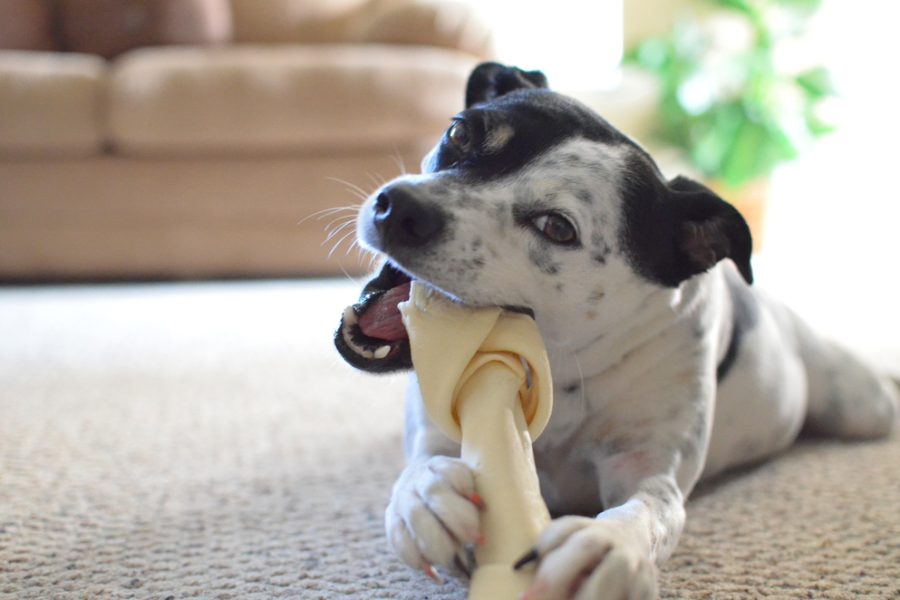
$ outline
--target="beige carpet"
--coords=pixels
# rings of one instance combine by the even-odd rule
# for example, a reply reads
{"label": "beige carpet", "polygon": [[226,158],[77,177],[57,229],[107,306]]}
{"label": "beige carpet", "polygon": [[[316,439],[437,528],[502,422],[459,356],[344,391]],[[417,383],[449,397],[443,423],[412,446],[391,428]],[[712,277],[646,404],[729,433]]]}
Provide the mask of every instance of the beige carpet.
{"label": "beige carpet", "polygon": [[[356,375],[331,352],[329,336],[344,303],[353,299],[358,288],[344,283],[266,283],[0,290],[0,599],[334,598],[444,600],[465,598],[460,584],[451,581],[441,588],[402,567],[386,550],[380,517],[392,482],[401,467],[401,379]],[[689,505],[689,523],[678,552],[662,572],[663,598],[900,598],[900,440],[870,444],[804,443],[778,460],[703,488]]]}

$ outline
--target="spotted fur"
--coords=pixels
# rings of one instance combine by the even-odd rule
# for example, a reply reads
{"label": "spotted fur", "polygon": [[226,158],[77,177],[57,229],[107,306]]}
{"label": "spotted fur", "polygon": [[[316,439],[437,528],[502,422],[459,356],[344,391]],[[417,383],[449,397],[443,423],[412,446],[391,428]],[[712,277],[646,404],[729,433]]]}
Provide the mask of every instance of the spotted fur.
{"label": "spotted fur", "polygon": [[[469,305],[514,307],[532,313],[548,347],[557,398],[550,424],[534,446],[542,491],[556,519],[538,541],[536,582],[528,598],[644,597],[655,594],[654,568],[673,551],[685,520],[684,502],[699,479],[779,452],[795,439],[802,427],[831,435],[865,438],[887,435],[896,422],[897,398],[892,386],[847,352],[820,338],[789,311],[751,287],[750,231],[736,210],[704,186],[681,177],[667,182],[645,151],[583,105],[545,89],[544,77],[489,63],[477,69],[470,80],[467,108],[453,120],[458,129],[447,134],[423,162],[423,175],[406,175],[384,186],[361,208],[358,226],[362,244],[387,256],[391,266]],[[402,558],[417,568],[453,563],[477,537],[478,510],[467,498],[473,482],[466,466],[452,458],[460,451],[426,419],[413,374],[407,406],[408,467],[396,485],[386,516],[390,540]]]}

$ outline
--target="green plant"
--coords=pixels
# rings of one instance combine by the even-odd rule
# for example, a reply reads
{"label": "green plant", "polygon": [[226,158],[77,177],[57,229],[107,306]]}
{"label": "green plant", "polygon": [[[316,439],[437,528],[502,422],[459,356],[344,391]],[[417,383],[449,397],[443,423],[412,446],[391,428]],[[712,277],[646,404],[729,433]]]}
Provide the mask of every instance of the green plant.
{"label": "green plant", "polygon": [[792,159],[813,139],[833,129],[819,115],[820,102],[834,93],[827,70],[820,66],[789,73],[780,65],[776,54],[779,48],[797,38],[809,18],[818,8],[820,0],[706,0],[717,10],[714,18],[687,20],[677,23],[670,36],[646,40],[626,55],[626,60],[654,74],[660,82],[659,133],[662,140],[682,150],[693,166],[705,176],[733,187],[764,177],[779,163]]}

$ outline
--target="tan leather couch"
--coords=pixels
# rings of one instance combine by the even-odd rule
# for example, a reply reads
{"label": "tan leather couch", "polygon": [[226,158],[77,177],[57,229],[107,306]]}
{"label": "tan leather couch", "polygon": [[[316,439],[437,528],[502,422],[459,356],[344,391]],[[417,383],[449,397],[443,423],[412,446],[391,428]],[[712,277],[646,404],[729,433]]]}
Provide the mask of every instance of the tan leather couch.
{"label": "tan leather couch", "polygon": [[355,186],[367,191],[398,172],[402,163],[411,171],[462,104],[466,76],[474,63],[491,55],[490,32],[465,7],[438,0],[319,0],[317,13],[311,0],[231,0],[234,41],[213,47],[169,46],[138,48],[108,61],[93,54],[0,50],[0,280],[286,276],[358,272],[366,263],[347,251],[349,239],[327,257],[340,234],[324,245],[328,222],[349,213],[309,217],[326,208],[357,204]]}

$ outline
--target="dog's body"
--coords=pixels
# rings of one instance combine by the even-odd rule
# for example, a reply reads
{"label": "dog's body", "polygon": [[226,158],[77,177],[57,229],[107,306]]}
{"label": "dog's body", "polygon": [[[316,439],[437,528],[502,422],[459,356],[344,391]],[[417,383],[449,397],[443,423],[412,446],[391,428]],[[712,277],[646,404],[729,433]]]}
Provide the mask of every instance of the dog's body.
{"label": "dog's body", "polygon": [[[821,339],[785,308],[751,288],[750,235],[739,213],[704,187],[681,177],[667,183],[644,151],[582,105],[546,90],[542,75],[486,63],[473,73],[467,92],[467,106],[423,165],[423,175],[401,177],[385,186],[362,207],[358,223],[361,241],[390,258],[389,264],[345,318],[336,340],[347,360],[372,371],[409,367],[404,340],[379,333],[391,328],[366,315],[381,297],[414,277],[469,305],[502,305],[534,315],[550,354],[556,399],[550,423],[534,448],[543,494],[556,518],[539,539],[537,577],[528,599],[649,597],[655,593],[654,567],[673,551],[684,522],[684,501],[700,478],[772,455],[792,443],[802,429],[856,439],[886,435],[894,425],[898,408],[895,389],[848,353]],[[479,508],[472,498],[471,472],[457,459],[459,450],[426,419],[416,385],[411,385],[407,408],[407,467],[395,486],[386,524],[391,543],[405,561],[418,568],[453,564],[464,545],[477,542]]]}

